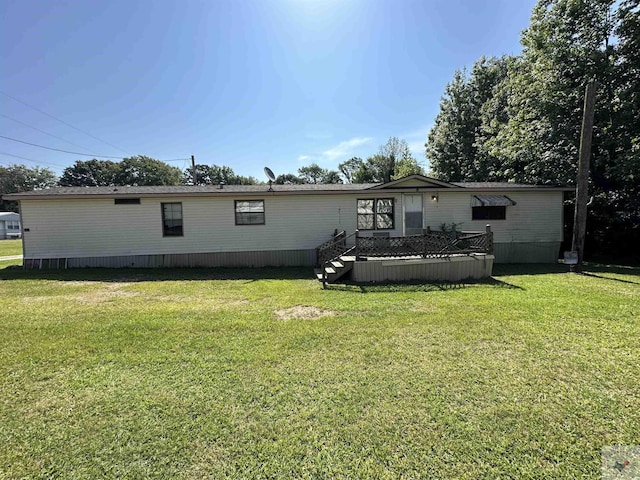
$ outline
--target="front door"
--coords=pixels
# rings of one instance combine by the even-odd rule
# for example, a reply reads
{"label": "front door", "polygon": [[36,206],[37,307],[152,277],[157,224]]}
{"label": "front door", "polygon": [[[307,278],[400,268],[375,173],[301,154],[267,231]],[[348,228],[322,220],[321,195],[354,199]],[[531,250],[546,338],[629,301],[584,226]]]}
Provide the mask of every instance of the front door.
{"label": "front door", "polygon": [[423,194],[404,194],[404,235],[417,235],[422,233],[423,225]]}

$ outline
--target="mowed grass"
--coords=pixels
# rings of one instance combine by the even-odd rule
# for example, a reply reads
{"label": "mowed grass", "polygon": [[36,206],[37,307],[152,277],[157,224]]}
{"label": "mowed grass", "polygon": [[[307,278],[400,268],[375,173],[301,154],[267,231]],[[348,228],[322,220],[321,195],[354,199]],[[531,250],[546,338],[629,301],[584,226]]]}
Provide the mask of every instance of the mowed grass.
{"label": "mowed grass", "polygon": [[13,240],[9,240],[3,239],[0,242],[0,257],[18,255],[22,255],[22,239]]}
{"label": "mowed grass", "polygon": [[59,272],[0,270],[0,478],[599,478],[602,446],[640,444],[640,269],[599,267],[582,276],[524,266],[501,269],[492,281],[478,283],[357,287],[343,284],[324,291],[307,270],[82,270]]}

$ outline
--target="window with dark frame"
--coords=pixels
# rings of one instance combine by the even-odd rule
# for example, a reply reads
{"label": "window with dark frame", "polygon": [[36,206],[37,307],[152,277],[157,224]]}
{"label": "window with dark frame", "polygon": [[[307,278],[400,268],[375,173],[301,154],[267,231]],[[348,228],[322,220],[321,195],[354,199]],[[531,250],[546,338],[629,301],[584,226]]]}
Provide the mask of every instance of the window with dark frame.
{"label": "window with dark frame", "polygon": [[394,228],[394,198],[379,198],[377,199],[357,199],[357,228],[360,230],[390,230]]}
{"label": "window with dark frame", "polygon": [[163,236],[183,236],[183,227],[182,204],[180,201],[175,203],[161,203],[163,226]]}
{"label": "window with dark frame", "polygon": [[234,201],[235,217],[235,225],[265,225],[265,211],[264,200],[241,200]]}
{"label": "window with dark frame", "polygon": [[472,220],[506,220],[506,206],[473,206],[472,209]]}
{"label": "window with dark frame", "polygon": [[139,204],[141,203],[140,198],[118,198],[114,199],[114,204],[117,205],[122,205]]}

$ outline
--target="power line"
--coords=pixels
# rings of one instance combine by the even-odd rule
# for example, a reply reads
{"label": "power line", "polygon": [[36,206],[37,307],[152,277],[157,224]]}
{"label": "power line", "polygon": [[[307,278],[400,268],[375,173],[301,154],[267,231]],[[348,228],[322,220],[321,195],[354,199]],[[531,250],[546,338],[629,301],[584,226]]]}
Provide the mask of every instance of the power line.
{"label": "power line", "polygon": [[66,168],[65,167],[61,165],[39,160],[32,159],[30,158],[12,154],[4,152],[0,152],[0,155],[3,155],[29,161],[36,163],[41,163],[50,165],[62,168]]}
{"label": "power line", "polygon": [[2,138],[13,141],[45,149],[50,150],[77,155],[105,158],[117,159],[121,159],[123,156],[111,156],[97,155],[85,153],[75,152],[59,149],[54,148],[32,143],[0,135],[0,138]]}
{"label": "power line", "polygon": [[1,94],[9,98],[38,112],[56,120],[66,125],[67,126],[87,135],[92,138],[123,152],[131,155],[130,153],[118,147],[95,136],[79,128],[72,125],[67,122],[48,113],[23,101],[1,91],[0,90],[0,94]]}
{"label": "power line", "polygon": [[86,147],[76,144],[63,138],[45,131],[33,126],[19,120],[0,113],[0,117],[1,116],[7,119],[15,122],[32,129],[44,134],[63,141],[74,146],[82,148],[86,148]]}

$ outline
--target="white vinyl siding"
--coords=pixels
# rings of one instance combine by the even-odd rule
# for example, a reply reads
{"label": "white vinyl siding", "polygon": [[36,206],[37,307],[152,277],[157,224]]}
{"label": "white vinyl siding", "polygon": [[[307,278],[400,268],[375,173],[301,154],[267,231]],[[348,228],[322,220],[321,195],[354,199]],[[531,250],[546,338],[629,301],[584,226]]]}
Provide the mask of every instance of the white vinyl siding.
{"label": "white vinyl siding", "polygon": [[531,191],[525,192],[511,191],[504,193],[517,204],[506,207],[506,220],[472,220],[471,196],[476,192],[440,192],[438,196],[438,201],[432,201],[429,196],[425,197],[425,224],[434,230],[439,230],[443,223],[456,223],[458,230],[467,230],[484,231],[486,225],[490,224],[494,233],[494,242],[498,243],[523,242],[560,242],[563,238],[563,192],[541,192]]}
{"label": "white vinyl siding", "polygon": [[[256,200],[256,196],[202,197],[183,197],[141,198],[140,205],[114,205],[113,198],[21,200],[23,227],[30,230],[24,233],[25,258],[87,257],[185,253],[248,252],[315,249],[319,244],[328,240],[335,229],[353,233],[357,227],[357,199],[394,198],[395,225],[389,236],[401,236],[403,231],[402,194],[379,191],[323,195],[260,195],[269,218],[265,225],[236,226],[235,200]],[[491,223],[495,242],[560,242],[562,238],[562,192],[504,192],[518,204],[507,207],[507,221],[472,221],[470,197],[475,191],[451,192],[439,190],[438,201],[431,200],[432,191],[424,195],[424,226],[437,231],[442,223],[457,223],[460,229],[484,231],[486,223]],[[183,237],[164,237],[161,213],[161,203],[182,203]],[[361,235],[373,235],[372,230]]]}
{"label": "white vinyl siding", "polygon": [[[25,258],[54,257],[81,257],[155,254],[315,249],[319,244],[328,240],[335,229],[355,232],[357,219],[356,198],[367,198],[360,192],[358,196],[346,194],[326,195],[276,195],[264,198],[265,209],[268,213],[268,222],[263,225],[252,225],[250,236],[245,227],[239,228],[235,223],[234,201],[243,200],[242,196],[216,198],[208,197],[181,197],[141,198],[141,205],[114,205],[113,198],[97,199],[71,199],[25,200],[21,202],[24,226],[30,230],[25,235]],[[172,203],[181,202],[184,237],[164,237],[160,215],[161,203]],[[395,230],[390,231],[390,235],[399,237],[402,233],[400,222],[396,221]],[[393,198],[398,203],[400,197],[386,194],[384,198]],[[368,198],[381,197],[379,191]],[[251,196],[244,200],[255,200]]]}

